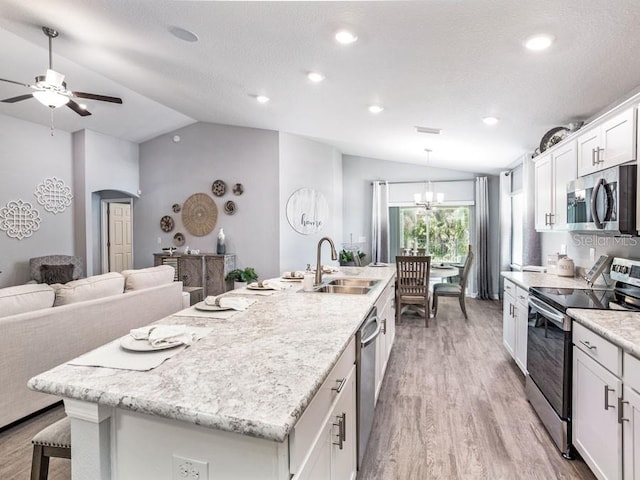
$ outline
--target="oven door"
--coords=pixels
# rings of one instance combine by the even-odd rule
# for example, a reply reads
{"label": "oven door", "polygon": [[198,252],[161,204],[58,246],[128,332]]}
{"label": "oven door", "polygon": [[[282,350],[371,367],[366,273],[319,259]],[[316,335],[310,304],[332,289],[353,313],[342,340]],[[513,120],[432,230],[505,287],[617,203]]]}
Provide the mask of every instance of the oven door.
{"label": "oven door", "polygon": [[529,296],[529,302],[534,319],[529,322],[527,345],[527,369],[530,377],[559,417],[564,420],[568,420],[570,416],[572,351],[571,344],[571,323],[568,317],[536,297]]}

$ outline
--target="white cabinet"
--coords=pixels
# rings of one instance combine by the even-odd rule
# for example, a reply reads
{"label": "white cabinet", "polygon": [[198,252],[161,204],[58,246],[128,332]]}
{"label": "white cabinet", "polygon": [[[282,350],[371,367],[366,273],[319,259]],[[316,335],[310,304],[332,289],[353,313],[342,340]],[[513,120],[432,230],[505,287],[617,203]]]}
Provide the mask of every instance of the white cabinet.
{"label": "white cabinet", "polygon": [[622,369],[622,352],[617,346],[580,324],[573,322],[573,368],[572,427],[573,445],[597,477],[602,480],[621,479],[623,463],[621,405],[623,394],[621,377]]}
{"label": "white cabinet", "polygon": [[505,278],[504,283],[503,306],[503,344],[512,357],[513,357],[521,371],[526,374],[528,323],[528,292]]}
{"label": "white cabinet", "polygon": [[550,151],[535,159],[534,172],[535,196],[535,227],[537,231],[556,230],[566,230],[567,218],[567,183],[575,179],[577,172],[577,156],[576,141],[572,140],[555,147]]}
{"label": "white cabinet", "polygon": [[631,107],[618,113],[595,126],[587,128],[584,133],[577,137],[578,153],[578,176],[582,176],[624,163],[635,160],[636,156],[636,107]]}
{"label": "white cabinet", "polygon": [[640,480],[640,396],[635,390],[624,384],[623,391],[623,398],[620,402],[621,413],[621,420],[623,427],[623,464],[624,478],[627,480]]}
{"label": "white cabinet", "polygon": [[376,338],[376,360],[375,383],[375,399],[377,400],[382,383],[385,374],[388,361],[395,334],[395,310],[394,305],[395,301],[394,290],[394,283],[392,280],[385,288],[376,303],[378,319],[381,322],[382,328],[381,334]]}

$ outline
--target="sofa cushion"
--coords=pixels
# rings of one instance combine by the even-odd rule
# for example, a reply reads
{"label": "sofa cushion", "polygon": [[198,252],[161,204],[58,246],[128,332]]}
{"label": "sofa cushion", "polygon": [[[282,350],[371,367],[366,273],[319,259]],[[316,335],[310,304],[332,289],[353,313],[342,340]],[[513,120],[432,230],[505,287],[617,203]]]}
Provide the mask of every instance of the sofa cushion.
{"label": "sofa cushion", "polygon": [[125,278],[125,292],[130,291],[153,287],[170,283],[174,280],[175,271],[173,267],[166,265],[162,265],[158,266],[134,270],[126,270],[122,271],[122,274]]}
{"label": "sofa cushion", "polygon": [[43,283],[49,284],[58,284],[56,283],[64,284],[73,280],[74,264],[58,265],[49,265],[45,264],[40,266],[40,275]]}
{"label": "sofa cushion", "polygon": [[106,297],[123,293],[124,289],[124,278],[120,273],[114,272],[98,275],[69,282],[64,285],[55,285],[55,299],[54,306],[63,305]]}
{"label": "sofa cushion", "polygon": [[54,303],[55,291],[49,285],[43,284],[28,284],[17,286],[4,288],[0,289],[0,317],[3,317],[26,312],[52,307]]}

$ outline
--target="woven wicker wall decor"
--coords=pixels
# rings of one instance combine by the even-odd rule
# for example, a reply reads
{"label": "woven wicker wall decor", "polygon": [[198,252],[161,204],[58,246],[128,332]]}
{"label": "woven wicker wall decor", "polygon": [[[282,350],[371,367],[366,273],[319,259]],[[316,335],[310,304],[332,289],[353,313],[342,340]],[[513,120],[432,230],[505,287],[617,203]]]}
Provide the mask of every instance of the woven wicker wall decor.
{"label": "woven wicker wall decor", "polygon": [[204,193],[197,193],[190,196],[184,203],[182,207],[182,217],[183,223],[188,232],[195,236],[204,236],[210,233],[214,228],[217,220],[218,212],[217,207],[213,199],[208,195]]}

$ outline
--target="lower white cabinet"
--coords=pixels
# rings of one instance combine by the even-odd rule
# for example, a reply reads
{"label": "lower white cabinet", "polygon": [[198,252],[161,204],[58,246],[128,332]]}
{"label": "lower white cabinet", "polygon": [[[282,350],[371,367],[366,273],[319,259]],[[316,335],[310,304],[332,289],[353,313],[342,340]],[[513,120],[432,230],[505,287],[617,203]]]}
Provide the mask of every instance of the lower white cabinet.
{"label": "lower white cabinet", "polygon": [[640,396],[635,390],[624,384],[623,391],[623,399],[620,404],[622,410],[623,440],[623,463],[624,479],[629,480],[640,480]]}
{"label": "lower white cabinet", "polygon": [[381,334],[377,337],[376,352],[375,391],[376,403],[385,373],[395,334],[395,304],[394,283],[391,281],[380,296],[376,303],[378,318],[382,326]]}
{"label": "lower white cabinet", "polygon": [[504,282],[503,305],[503,344],[512,357],[513,357],[521,371],[526,374],[528,323],[528,292],[514,283],[505,279]]}

